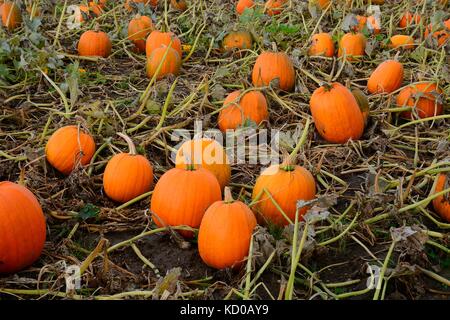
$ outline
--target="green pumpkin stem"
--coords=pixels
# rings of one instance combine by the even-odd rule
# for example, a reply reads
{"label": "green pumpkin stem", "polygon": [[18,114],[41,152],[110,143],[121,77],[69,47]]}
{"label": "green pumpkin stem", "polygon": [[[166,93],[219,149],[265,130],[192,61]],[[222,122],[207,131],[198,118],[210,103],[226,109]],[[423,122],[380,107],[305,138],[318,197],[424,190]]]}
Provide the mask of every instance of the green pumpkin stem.
{"label": "green pumpkin stem", "polygon": [[131,138],[129,137],[125,134],[121,133],[117,133],[117,135],[124,139],[127,142],[129,150],[129,154],[132,155],[136,155],[137,153],[137,151],[135,145],[131,139]]}
{"label": "green pumpkin stem", "polygon": [[234,199],[233,199],[230,187],[228,187],[228,186],[224,188],[224,202],[228,204],[234,202]]}
{"label": "green pumpkin stem", "polygon": [[303,145],[306,141],[310,124],[310,118],[307,118],[302,134],[297,144],[290,154],[286,156],[282,164],[281,165],[281,169],[285,170],[286,171],[292,171],[294,168],[296,160],[295,160],[298,153]]}

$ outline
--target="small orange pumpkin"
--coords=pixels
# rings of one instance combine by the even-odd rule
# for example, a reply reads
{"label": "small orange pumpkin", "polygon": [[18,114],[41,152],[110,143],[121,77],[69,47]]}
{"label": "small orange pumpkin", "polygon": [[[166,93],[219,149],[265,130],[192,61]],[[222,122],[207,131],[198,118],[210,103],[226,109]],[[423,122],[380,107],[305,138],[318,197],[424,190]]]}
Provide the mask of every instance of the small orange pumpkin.
{"label": "small orange pumpkin", "polygon": [[159,48],[164,45],[168,47],[172,40],[171,46],[178,54],[181,60],[182,54],[182,49],[181,42],[175,34],[171,32],[161,32],[156,30],[151,32],[146,41],[146,54],[148,58],[155,49]]}
{"label": "small orange pumpkin", "polygon": [[185,0],[171,0],[171,4],[173,8],[179,11],[185,11],[187,8],[187,4]]}
{"label": "small orange pumpkin", "polygon": [[75,21],[79,22],[83,22],[84,18],[83,14],[87,16],[90,19],[92,19],[99,16],[103,13],[103,7],[100,5],[90,1],[88,5],[78,5],[79,9],[76,13]]}
{"label": "small orange pumpkin", "polygon": [[220,112],[218,118],[218,125],[221,131],[224,132],[229,129],[233,130],[243,125],[248,119],[258,125],[264,121],[268,120],[268,111],[266,98],[264,96],[260,91],[251,91],[246,93],[239,99],[241,95],[241,91],[238,90],[233,92],[228,95],[223,104],[224,108]]}
{"label": "small orange pumpkin", "polygon": [[411,36],[405,35],[395,35],[390,38],[390,42],[389,47],[392,48],[410,49],[414,49],[415,43],[414,45],[414,40]]}
{"label": "small orange pumpkin", "polygon": [[223,40],[223,47],[225,51],[233,51],[237,49],[239,50],[246,49],[251,49],[252,47],[253,41],[252,37],[250,33],[245,31],[239,31],[235,32],[232,32],[225,36]]}
{"label": "small orange pumpkin", "polygon": [[106,58],[111,54],[112,44],[108,36],[105,32],[99,31],[88,30],[81,35],[78,45],[78,52],[80,56],[98,56]]}
{"label": "small orange pumpkin", "polygon": [[401,28],[405,28],[410,26],[414,24],[419,24],[421,20],[421,16],[420,15],[416,13],[412,14],[412,13],[408,11],[404,13],[399,22],[399,27]]}
{"label": "small orange pumpkin", "polygon": [[47,143],[45,151],[47,160],[52,166],[65,175],[69,175],[76,166],[80,165],[87,165],[90,161],[96,149],[94,139],[88,134],[78,129],[77,126],[65,126],[55,131],[50,138]]}
{"label": "small orange pumpkin", "polygon": [[312,95],[310,101],[310,107],[316,128],[321,136],[326,140],[333,143],[345,143],[350,139],[357,140],[362,136],[364,129],[364,118],[356,100],[352,93],[346,87],[339,83],[333,83],[330,85],[325,85],[315,90]]}
{"label": "small orange pumpkin", "polygon": [[[398,95],[396,100],[396,104],[401,107],[408,106],[415,108],[416,113],[419,118],[425,118],[443,114],[443,105],[437,101],[436,96],[442,94],[441,90],[434,82],[426,82],[424,83],[419,83],[413,84],[401,90]],[[412,111],[404,111],[401,116],[407,119],[412,119]]]}
{"label": "small orange pumpkin", "polygon": [[[158,80],[163,78],[170,74],[177,75],[179,74],[181,66],[181,60],[179,54],[172,48],[166,46],[162,46],[152,51],[152,52],[147,59],[146,69],[148,78],[152,78],[157,71],[160,64],[161,64],[161,67],[156,78]],[[167,51],[166,57],[164,57]]]}
{"label": "small orange pumpkin", "polygon": [[433,28],[432,24],[429,24],[425,30],[424,36],[427,38],[431,32],[432,32],[432,37],[436,39],[438,46],[439,47],[443,46],[450,38],[450,19],[448,19],[448,20],[444,22],[444,29],[437,30],[433,32],[431,31],[434,29]]}
{"label": "small orange pumpkin", "polygon": [[277,15],[281,13],[287,3],[287,0],[268,0],[265,5],[266,11],[269,16]]}
{"label": "small orange pumpkin", "polygon": [[231,170],[228,158],[224,149],[217,141],[210,139],[204,138],[202,139],[195,139],[184,142],[178,150],[176,155],[175,164],[176,167],[181,169],[186,167],[187,164],[192,165],[196,168],[202,167],[212,172],[218,181],[222,190],[228,185],[231,175]]}
{"label": "small orange pumpkin", "polygon": [[132,41],[135,45],[137,52],[146,52],[146,39],[150,33],[154,28],[151,18],[145,16],[141,16],[138,14],[129,22],[128,29],[128,39]]}
{"label": "small orange pumpkin", "polygon": [[46,238],[46,224],[44,215],[41,207],[38,201],[31,191],[25,187],[8,181],[0,182],[0,273],[15,273],[27,267],[36,261],[41,254]]}
{"label": "small orange pumpkin", "polygon": [[154,7],[157,7],[159,1],[157,0],[127,0],[125,4],[125,8],[129,11],[132,11],[133,9],[133,7],[131,3],[135,3],[135,4],[139,3],[143,3],[145,5],[150,5]]}
{"label": "small orange pumpkin", "polygon": [[333,57],[334,55],[334,50],[335,50],[333,41],[331,35],[327,33],[320,33],[312,36],[312,41],[311,45],[309,49],[309,55],[314,56],[320,56]]}
{"label": "small orange pumpkin", "polygon": [[2,23],[8,30],[12,30],[21,25],[22,21],[22,18],[20,8],[13,2],[4,2],[0,7],[0,11],[1,15]]}
{"label": "small orange pumpkin", "polygon": [[123,203],[133,199],[149,191],[153,183],[153,168],[151,164],[145,156],[137,154],[135,146],[130,138],[122,133],[118,133],[118,135],[127,141],[129,149],[129,153],[120,153],[113,156],[108,162],[103,175],[103,187],[108,197],[117,202]]}
{"label": "small orange pumpkin", "polygon": [[256,219],[249,207],[242,202],[233,200],[230,189],[226,186],[224,201],[217,201],[210,206],[205,213],[200,225],[198,239],[198,247],[199,253],[203,261],[209,266],[218,269],[222,269],[231,267],[236,268],[242,265],[242,262],[248,254],[251,239],[253,231],[256,226]]}
{"label": "small orange pumpkin", "polygon": [[243,14],[246,8],[253,8],[254,6],[254,0],[239,0],[236,6],[236,10],[239,15]]}
{"label": "small orange pumpkin", "polygon": [[354,61],[365,54],[366,38],[362,33],[346,33],[341,39],[339,43],[338,57],[342,57],[345,53],[346,61]]}
{"label": "small orange pumpkin", "polygon": [[[178,168],[171,169],[162,175],[156,185],[153,192],[150,209],[152,213],[152,218],[154,222],[158,227],[187,225],[193,228],[198,228],[207,208],[215,202],[221,200],[221,195],[220,186],[215,176],[209,170],[188,165],[187,168],[182,169]],[[192,231],[179,231],[183,236],[188,238],[193,236]]]}
{"label": "small orange pumpkin", "polygon": [[[433,200],[433,205],[434,209],[442,218],[448,222],[450,222],[450,201],[449,194],[445,194],[438,197]],[[450,187],[450,179],[447,174],[441,173],[438,178],[437,184],[435,190],[436,193],[444,190]]]}
{"label": "small orange pumpkin", "polygon": [[373,94],[376,93],[390,93],[400,88],[403,81],[404,73],[403,65],[399,62],[395,60],[387,60],[380,64],[374,71],[371,75],[367,83],[368,91]]}
{"label": "small orange pumpkin", "polygon": [[279,88],[285,91],[290,91],[294,89],[295,85],[295,72],[293,63],[287,54],[283,52],[271,52],[265,51],[259,55],[255,63],[252,73],[252,81],[254,85],[258,87],[263,86],[268,86],[272,81],[277,80]]}

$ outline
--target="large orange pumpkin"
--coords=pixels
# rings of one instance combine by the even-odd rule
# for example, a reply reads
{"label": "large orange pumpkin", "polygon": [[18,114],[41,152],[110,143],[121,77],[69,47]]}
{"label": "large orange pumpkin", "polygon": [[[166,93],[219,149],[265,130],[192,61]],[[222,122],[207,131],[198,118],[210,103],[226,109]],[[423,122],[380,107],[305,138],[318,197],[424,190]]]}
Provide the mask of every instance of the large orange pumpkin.
{"label": "large orange pumpkin", "polygon": [[294,89],[295,85],[295,72],[293,63],[287,54],[283,52],[270,52],[266,51],[259,55],[255,63],[252,73],[252,81],[254,85],[258,87],[263,86],[268,86],[273,80],[277,81],[279,88],[285,91],[290,91]]}
{"label": "large orange pumpkin", "polygon": [[[300,200],[313,200],[316,194],[316,188],[314,179],[311,173],[306,169],[300,166],[291,164],[293,163],[289,159],[280,165],[273,165],[264,170],[261,175],[257,178],[252,195],[252,199],[254,203],[253,209],[257,216],[259,221],[264,224],[271,224],[281,226],[287,225],[289,222],[284,216],[273,202],[273,199],[289,219],[294,222],[297,203]],[[299,217],[302,217],[309,208],[305,207],[299,210]]]}
{"label": "large orange pumpkin", "polygon": [[320,33],[312,36],[311,45],[309,49],[309,55],[314,56],[320,56],[333,57],[334,55],[334,50],[335,50],[333,41],[331,35],[327,33]]}
{"label": "large orange pumpkin", "polygon": [[414,40],[411,36],[405,35],[395,35],[390,38],[389,48],[393,48],[410,49],[414,49],[415,43],[414,45]]}
{"label": "large orange pumpkin", "polygon": [[4,2],[0,7],[0,12],[3,26],[4,26],[10,30],[12,30],[19,26],[22,22],[22,18],[20,8],[13,2]]}
{"label": "large orange pumpkin", "polygon": [[[398,95],[396,101],[397,105],[401,107],[408,106],[413,107],[415,112],[419,118],[424,118],[443,114],[443,105],[437,101],[436,96],[442,94],[441,90],[434,82],[426,82],[424,83],[419,83],[413,84],[401,90]],[[402,117],[409,119],[412,119],[412,111],[406,111],[402,113]]]}
{"label": "large orange pumpkin", "polygon": [[44,215],[40,205],[33,193],[23,186],[7,181],[5,182],[0,182],[0,273],[15,273],[25,268],[35,262],[41,254],[46,238],[46,224]]}
{"label": "large orange pumpkin", "polygon": [[269,16],[277,15],[281,13],[286,5],[287,4],[287,0],[268,0],[265,5],[266,11]]}
{"label": "large orange pumpkin", "polygon": [[360,57],[364,56],[365,52],[366,40],[365,36],[361,33],[346,33],[341,39],[339,43],[338,57],[344,56],[345,53],[346,60],[350,61],[354,61]]}
{"label": "large orange pumpkin", "polygon": [[239,0],[236,6],[236,10],[239,15],[240,15],[244,12],[246,8],[253,8],[254,4],[254,1],[252,0]]}
{"label": "large orange pumpkin", "polygon": [[395,60],[387,60],[380,64],[374,71],[371,75],[368,81],[367,85],[369,93],[390,93],[400,88],[403,81],[404,73],[403,65],[399,62]]}
{"label": "large orange pumpkin", "polygon": [[133,10],[133,6],[132,3],[136,4],[141,3],[145,5],[149,5],[155,7],[157,6],[159,1],[157,0],[127,0],[125,4],[125,8],[129,11],[131,11]]}
{"label": "large orange pumpkin", "polygon": [[204,138],[202,139],[195,139],[184,142],[178,150],[176,156],[175,163],[176,167],[181,169],[186,167],[188,164],[192,165],[196,168],[202,167],[208,170],[214,174],[218,181],[222,191],[225,186],[227,186],[230,180],[231,172],[230,164],[224,148],[217,141],[210,139]]}
{"label": "large orange pumpkin", "polygon": [[239,31],[235,32],[232,32],[225,36],[223,40],[223,47],[225,51],[232,51],[237,49],[241,50],[242,49],[251,49],[252,47],[253,41],[252,37],[250,33],[245,31]]}
{"label": "large orange pumpkin", "polygon": [[[433,200],[433,205],[434,209],[442,218],[448,222],[450,222],[450,194],[446,194],[438,197]],[[444,190],[450,187],[450,179],[447,174],[441,173],[438,178],[437,184],[435,190],[436,193]]]}
{"label": "large orange pumpkin", "polygon": [[256,220],[252,211],[242,201],[233,201],[230,189],[226,186],[224,201],[217,201],[210,206],[205,213],[200,225],[198,239],[198,247],[199,253],[202,259],[207,265],[217,269],[222,269],[232,267],[236,268],[242,265],[242,262],[248,254],[252,233],[256,225]]}
{"label": "large orange pumpkin", "polygon": [[[172,168],[161,176],[154,189],[151,201],[151,206],[152,218],[155,224],[160,227],[167,226],[175,226],[186,225],[194,228],[198,228],[207,208],[215,202],[221,200],[221,193],[220,186],[215,176],[208,170],[204,168],[195,168],[191,165],[186,168]],[[189,231],[181,231],[180,233],[186,237],[192,237],[193,233]]]}
{"label": "large orange pumpkin", "polygon": [[362,136],[364,129],[364,118],[356,100],[352,93],[346,87],[339,83],[333,83],[330,85],[325,85],[315,90],[312,95],[310,101],[310,109],[317,129],[320,135],[326,140],[333,143],[345,143],[350,139],[357,140]]}
{"label": "large orange pumpkin", "polygon": [[89,30],[83,33],[80,38],[78,45],[78,52],[80,56],[98,56],[106,58],[111,54],[112,44],[108,36],[105,32]]}
{"label": "large orange pumpkin", "polygon": [[146,40],[151,31],[154,29],[153,24],[151,18],[145,16],[141,16],[138,14],[129,22],[128,29],[128,39],[132,41],[135,45],[138,52],[146,52]]}
{"label": "large orange pumpkin", "polygon": [[175,34],[171,32],[161,32],[156,30],[151,32],[146,41],[146,54],[148,58],[154,50],[159,48],[162,46],[168,46],[171,42],[171,47],[178,53],[180,58],[182,57],[182,49],[181,42]]}
{"label": "large orange pumpkin", "polygon": [[181,64],[181,60],[179,54],[172,48],[166,46],[162,46],[152,51],[152,52],[147,59],[146,70],[147,68],[147,77],[151,79],[158,70],[158,67],[161,63],[161,67],[156,78],[158,80],[163,78],[170,74],[174,75],[178,75],[180,70]]}
{"label": "large orange pumpkin", "polygon": [[129,149],[129,153],[120,153],[113,156],[108,162],[103,175],[103,185],[105,192],[109,198],[120,203],[123,203],[133,199],[149,191],[153,183],[153,168],[151,164],[145,156],[137,154],[136,149],[131,139],[126,135],[119,133],[119,135],[127,141]]}
{"label": "large orange pumpkin", "polygon": [[55,131],[50,138],[47,143],[45,151],[47,160],[52,166],[62,173],[66,175],[70,174],[75,167],[79,165],[85,165],[89,163],[96,149],[95,142],[91,136],[75,126],[65,126]]}
{"label": "large orange pumpkin", "polygon": [[420,15],[416,13],[412,14],[412,13],[408,11],[404,13],[399,22],[399,27],[404,28],[408,27],[414,24],[419,24],[421,20],[421,16]]}

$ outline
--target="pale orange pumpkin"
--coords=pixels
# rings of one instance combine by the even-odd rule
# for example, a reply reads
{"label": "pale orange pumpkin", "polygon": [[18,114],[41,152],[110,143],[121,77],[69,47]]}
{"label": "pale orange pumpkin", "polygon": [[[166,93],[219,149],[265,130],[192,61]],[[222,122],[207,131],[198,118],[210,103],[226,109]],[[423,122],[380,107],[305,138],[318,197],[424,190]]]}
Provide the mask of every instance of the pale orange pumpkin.
{"label": "pale orange pumpkin", "polygon": [[360,58],[365,55],[366,37],[361,33],[346,33],[341,39],[339,43],[338,56],[339,57],[345,56],[346,61],[354,61]]}
{"label": "pale orange pumpkin", "polygon": [[320,33],[312,36],[311,42],[312,42],[310,47],[309,50],[309,55],[314,56],[321,56],[332,57],[334,56],[334,52],[335,50],[333,41],[331,35],[327,33]]}
{"label": "pale orange pumpkin", "polygon": [[175,50],[178,54],[181,60],[182,54],[182,49],[181,42],[175,34],[171,32],[161,32],[156,30],[151,32],[146,41],[146,54],[148,58],[151,55],[153,51],[163,46],[169,46]]}
{"label": "pale orange pumpkin", "polygon": [[[432,203],[435,211],[447,222],[450,222],[450,194],[444,194],[434,199]],[[450,179],[448,174],[441,173],[438,178],[435,190],[436,193],[440,192],[450,187]]]}
{"label": "pale orange pumpkin", "polygon": [[174,75],[178,75],[180,71],[181,65],[181,60],[179,54],[172,47],[162,46],[152,51],[152,52],[147,59],[146,69],[147,71],[147,77],[151,78],[157,73],[159,65],[162,65],[156,77],[157,80],[161,79],[171,74]]}
{"label": "pale orange pumpkin", "polygon": [[106,58],[111,54],[112,44],[108,36],[105,32],[99,31],[88,30],[81,35],[78,45],[78,52],[80,56],[98,56]]}
{"label": "pale orange pumpkin", "polygon": [[4,26],[9,29],[7,30],[12,30],[16,28],[21,25],[22,21],[22,18],[20,8],[13,2],[11,2],[7,1],[9,2],[4,2],[0,7],[0,13],[3,26]]}
{"label": "pale orange pumpkin", "polygon": [[293,63],[287,54],[283,52],[271,52],[265,51],[258,56],[252,71],[252,81],[254,85],[258,87],[263,86],[269,86],[273,80],[275,81],[279,88],[285,91],[292,91],[295,86],[295,72]]}
{"label": "pale orange pumpkin", "polygon": [[[442,90],[438,87],[436,83],[430,82],[420,83],[412,84],[400,91],[397,97],[396,102],[399,107],[409,106],[414,108],[414,113],[420,118],[424,118],[443,114],[443,105],[436,100],[436,96],[442,94]],[[401,114],[401,116],[408,119],[412,119],[412,111],[406,111]]]}
{"label": "pale orange pumpkin", "polygon": [[404,74],[404,70],[403,65],[399,62],[395,60],[387,60],[380,64],[372,73],[367,83],[368,91],[373,94],[376,93],[390,93],[400,88],[403,81]]}
{"label": "pale orange pumpkin", "polygon": [[390,38],[389,48],[411,49],[414,49],[415,45],[414,43],[414,39],[410,36],[406,35],[395,35]]}
{"label": "pale orange pumpkin", "polygon": [[234,32],[230,32],[229,34],[224,37],[222,46],[225,51],[229,51],[247,49],[251,49],[252,47],[253,41],[252,37],[250,33],[245,31],[238,31]]}
{"label": "pale orange pumpkin", "polygon": [[240,16],[245,10],[245,9],[249,8],[249,9],[254,7],[254,0],[239,0],[236,6],[236,11]]}
{"label": "pale orange pumpkin", "polygon": [[150,33],[154,28],[151,18],[146,16],[142,16],[138,14],[129,22],[128,29],[128,39],[132,41],[135,45],[137,52],[146,52],[146,39]]}
{"label": "pale orange pumpkin", "polygon": [[288,1],[286,0],[268,0],[265,4],[266,11],[269,16],[277,15],[281,13],[285,7]]}

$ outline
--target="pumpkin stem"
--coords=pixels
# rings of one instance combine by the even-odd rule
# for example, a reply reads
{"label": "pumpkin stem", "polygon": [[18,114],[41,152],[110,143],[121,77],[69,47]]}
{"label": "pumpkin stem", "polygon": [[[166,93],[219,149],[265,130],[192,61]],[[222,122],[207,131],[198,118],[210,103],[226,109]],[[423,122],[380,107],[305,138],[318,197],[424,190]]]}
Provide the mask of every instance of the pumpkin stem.
{"label": "pumpkin stem", "polygon": [[195,165],[192,161],[190,156],[188,154],[184,154],[185,161],[186,165],[186,170],[189,171],[195,171],[196,169]]}
{"label": "pumpkin stem", "polygon": [[292,167],[295,165],[295,160],[298,153],[300,149],[305,142],[307,138],[309,128],[310,124],[310,118],[307,118],[302,134],[297,144],[290,154],[286,156],[281,166],[282,169],[286,171],[291,171],[295,168]]}
{"label": "pumpkin stem", "polygon": [[126,135],[122,133],[117,133],[117,135],[124,139],[127,142],[129,150],[129,154],[132,155],[136,155],[137,153],[135,145],[131,139],[131,138]]}
{"label": "pumpkin stem", "polygon": [[333,88],[332,84],[330,83],[324,83],[323,85],[324,89],[328,92],[332,90]]}
{"label": "pumpkin stem", "polygon": [[232,196],[231,190],[228,186],[224,188],[224,202],[228,204],[233,202],[234,200]]}
{"label": "pumpkin stem", "polygon": [[277,44],[274,42],[272,42],[272,49],[275,53],[276,52],[278,51]]}
{"label": "pumpkin stem", "polygon": [[138,13],[137,13],[134,18],[135,19],[141,19],[142,16]]}

